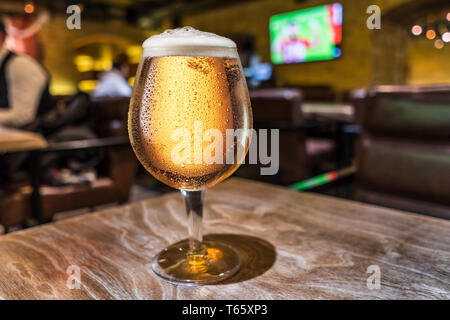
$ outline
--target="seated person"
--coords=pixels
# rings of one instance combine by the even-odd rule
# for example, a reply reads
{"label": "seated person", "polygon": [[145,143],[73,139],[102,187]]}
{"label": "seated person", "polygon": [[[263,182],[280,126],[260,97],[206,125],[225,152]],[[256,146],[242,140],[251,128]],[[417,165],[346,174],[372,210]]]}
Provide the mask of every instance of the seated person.
{"label": "seated person", "polygon": [[24,128],[33,122],[39,115],[44,113],[52,108],[53,102],[48,90],[49,78],[48,74],[42,66],[32,58],[28,56],[16,54],[8,50],[4,45],[4,41],[6,37],[6,32],[4,24],[0,21],[0,125],[19,128]]}
{"label": "seated person", "polygon": [[92,97],[96,98],[103,97],[130,97],[132,90],[127,80],[129,76],[130,69],[129,64],[126,58],[122,58],[113,63],[112,69],[108,71],[101,74],[97,87],[93,90]]}

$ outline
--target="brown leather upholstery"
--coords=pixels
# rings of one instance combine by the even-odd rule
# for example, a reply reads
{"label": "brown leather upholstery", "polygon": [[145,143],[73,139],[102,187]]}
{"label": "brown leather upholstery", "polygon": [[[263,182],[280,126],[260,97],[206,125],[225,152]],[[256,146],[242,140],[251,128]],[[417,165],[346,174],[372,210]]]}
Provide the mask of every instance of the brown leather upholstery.
{"label": "brown leather upholstery", "polygon": [[99,137],[107,137],[128,135],[127,130],[127,119],[129,103],[129,98],[123,98],[119,97],[117,98],[98,98],[93,100],[96,118],[96,132]]}
{"label": "brown leather upholstery", "polygon": [[259,179],[286,184],[307,178],[312,175],[312,170],[319,162],[332,158],[334,154],[334,142],[328,139],[314,138],[308,138],[304,128],[295,129],[296,126],[300,126],[305,123],[305,119],[301,109],[302,99],[302,92],[300,89],[288,88],[272,88],[268,89],[258,89],[250,91],[250,96],[253,114],[253,120],[255,129],[276,128],[285,128],[279,131],[280,137],[280,170],[277,178],[259,176],[259,171],[257,171],[249,178]]}
{"label": "brown leather upholstery", "polygon": [[365,103],[361,105],[362,114],[361,119],[363,128],[359,143],[355,192],[354,199],[450,219],[450,86],[421,87],[393,86],[381,86],[366,91]]}
{"label": "brown leather upholstery", "polygon": [[369,88],[358,88],[350,91],[350,101],[354,108],[354,120],[356,124],[361,125],[362,125],[362,120],[364,107],[366,104],[366,99],[368,95]]}
{"label": "brown leather upholstery", "polygon": [[330,85],[312,85],[304,84],[302,85],[289,85],[286,87],[299,89],[303,94],[304,101],[311,102],[323,102],[325,101],[330,102],[334,102],[336,99],[336,93]]}
{"label": "brown leather upholstery", "polygon": [[253,120],[256,126],[268,124],[291,125],[300,124],[304,122],[304,118],[301,111],[302,93],[300,89],[287,89],[270,88],[266,89],[256,89],[249,92],[252,106]]}

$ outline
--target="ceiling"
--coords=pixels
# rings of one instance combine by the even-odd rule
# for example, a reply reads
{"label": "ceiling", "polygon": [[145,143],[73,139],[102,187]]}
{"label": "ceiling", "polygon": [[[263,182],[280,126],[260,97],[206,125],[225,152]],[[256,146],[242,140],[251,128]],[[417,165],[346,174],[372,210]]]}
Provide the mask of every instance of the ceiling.
{"label": "ceiling", "polygon": [[[174,19],[176,23],[180,16],[185,14],[203,11],[220,7],[241,3],[246,0],[143,0],[43,0],[31,0],[33,3],[37,9],[44,8],[48,10],[52,13],[65,13],[68,6],[76,4],[81,6],[83,19],[89,19],[99,21],[115,18],[123,19],[131,23],[139,24],[140,19],[143,18],[156,23],[168,18]],[[24,14],[23,10],[25,3],[31,1],[29,0],[11,0],[0,3],[0,12],[12,14]],[[257,1],[255,0],[247,0],[248,1]]]}
{"label": "ceiling", "polygon": [[[257,0],[8,0],[4,1],[2,0],[0,4],[0,13],[19,14],[24,14],[23,8],[25,3],[29,1],[33,2],[37,8],[44,8],[48,10],[52,13],[65,13],[68,6],[75,4],[81,5],[83,19],[99,21],[105,21],[114,18],[121,19],[145,28],[155,27],[166,19],[172,19],[174,27],[178,25],[182,15],[209,10],[247,1],[259,1]],[[429,20],[442,15],[442,12],[450,9],[450,0],[410,0],[384,14],[383,20],[408,25],[423,20]],[[305,0],[295,0],[300,3]]]}

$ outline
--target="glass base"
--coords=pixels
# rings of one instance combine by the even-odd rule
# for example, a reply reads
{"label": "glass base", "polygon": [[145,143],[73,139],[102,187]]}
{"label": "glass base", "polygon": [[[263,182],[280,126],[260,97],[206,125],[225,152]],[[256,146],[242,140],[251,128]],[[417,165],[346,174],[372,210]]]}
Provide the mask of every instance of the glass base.
{"label": "glass base", "polygon": [[238,253],[231,247],[225,244],[219,242],[205,241],[202,244],[205,255],[194,255],[188,256],[189,246],[189,241],[185,240],[174,244],[162,250],[152,261],[152,269],[156,275],[169,282],[174,284],[191,286],[198,285],[215,284],[234,275],[239,269],[241,265],[241,259]]}

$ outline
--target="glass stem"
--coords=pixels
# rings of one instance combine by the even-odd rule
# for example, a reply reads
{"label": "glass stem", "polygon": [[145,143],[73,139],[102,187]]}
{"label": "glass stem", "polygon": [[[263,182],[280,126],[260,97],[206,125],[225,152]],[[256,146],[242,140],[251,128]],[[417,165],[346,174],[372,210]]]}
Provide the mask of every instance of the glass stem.
{"label": "glass stem", "polygon": [[205,254],[202,244],[202,227],[203,205],[204,190],[196,191],[190,191],[180,190],[185,200],[189,227],[189,249],[188,256],[190,256],[190,260],[193,259],[202,259]]}

